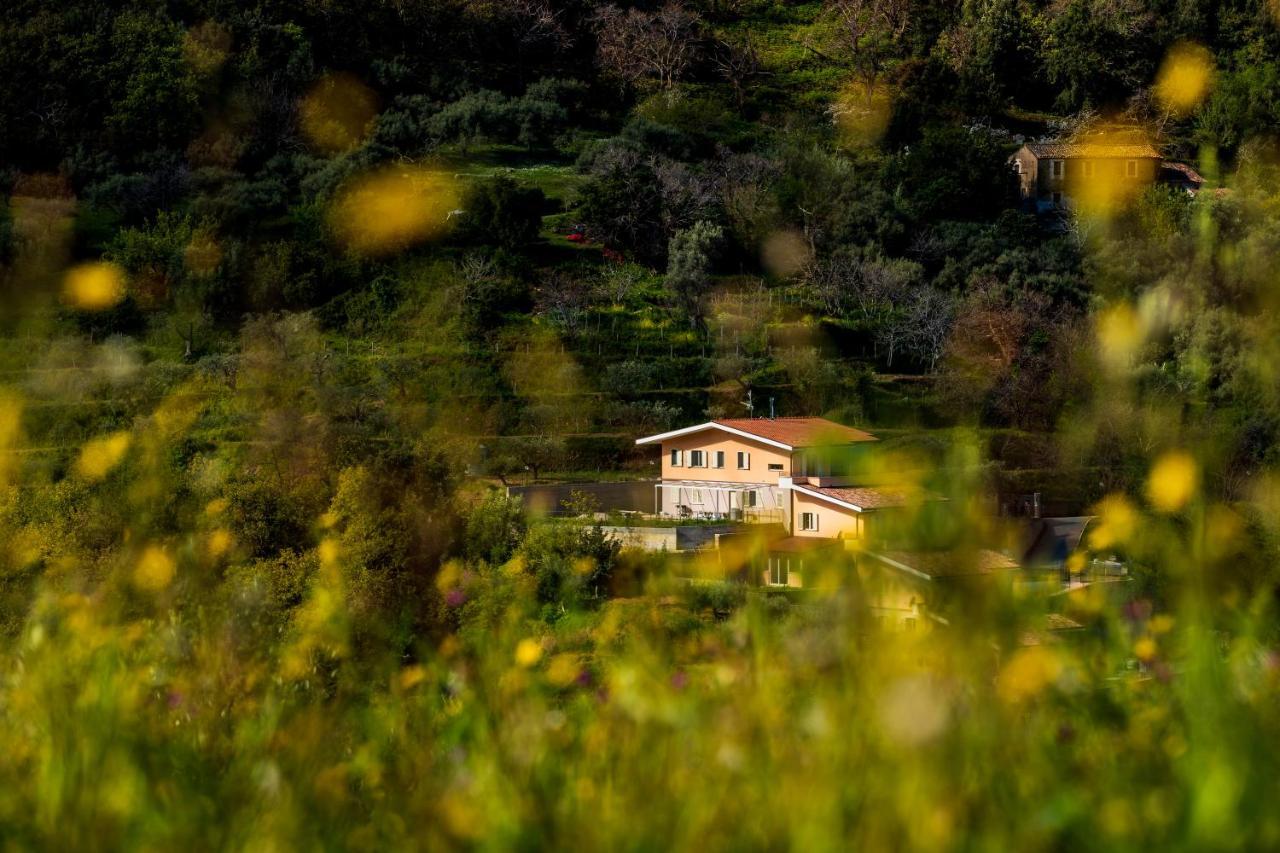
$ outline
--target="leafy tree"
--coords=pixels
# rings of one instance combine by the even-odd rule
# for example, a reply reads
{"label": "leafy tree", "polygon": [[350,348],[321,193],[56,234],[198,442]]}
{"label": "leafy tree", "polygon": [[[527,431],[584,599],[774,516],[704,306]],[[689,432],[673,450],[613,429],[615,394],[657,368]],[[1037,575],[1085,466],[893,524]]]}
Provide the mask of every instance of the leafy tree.
{"label": "leafy tree", "polygon": [[1005,144],[992,134],[960,128],[935,126],[927,129],[922,140],[898,160],[897,173],[906,198],[916,216],[921,219],[954,218],[980,219],[993,216],[1010,203],[1012,191],[1011,174],[1006,162],[1009,152]]}
{"label": "leafy tree", "polygon": [[580,193],[579,214],[601,241],[609,245],[632,250],[645,260],[660,258],[665,247],[662,232],[662,202],[656,174],[648,164],[631,159],[612,164],[585,184]]}
{"label": "leafy tree", "polygon": [[498,176],[471,186],[461,205],[464,212],[458,236],[465,241],[478,244],[496,245],[511,250],[520,250],[537,237],[546,205],[546,196],[540,188],[523,186],[507,176]]}
{"label": "leafy tree", "polygon": [[693,325],[702,324],[704,314],[703,303],[709,288],[711,267],[716,252],[723,237],[723,230],[720,226],[700,220],[690,228],[680,231],[672,238],[668,253],[667,286],[673,293]]}
{"label": "leafy tree", "polygon": [[535,579],[537,600],[544,605],[544,615],[553,621],[567,609],[572,609],[598,602],[605,597],[621,548],[620,543],[603,532],[602,526],[563,522],[542,524],[531,529],[521,550],[528,569]]}
{"label": "leafy tree", "polygon": [[528,525],[523,503],[519,498],[507,495],[500,490],[495,489],[488,492],[467,516],[466,529],[466,547],[468,556],[474,560],[483,560],[494,566],[505,563],[522,544]]}

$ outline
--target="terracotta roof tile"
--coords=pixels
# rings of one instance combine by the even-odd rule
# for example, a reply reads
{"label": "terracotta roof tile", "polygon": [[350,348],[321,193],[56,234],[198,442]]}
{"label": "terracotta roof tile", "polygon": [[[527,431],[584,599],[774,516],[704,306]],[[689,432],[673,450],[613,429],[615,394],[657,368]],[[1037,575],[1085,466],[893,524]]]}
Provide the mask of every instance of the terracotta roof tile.
{"label": "terracotta roof tile", "polygon": [[907,506],[918,502],[945,500],[940,496],[923,490],[898,487],[823,487],[803,486],[806,490],[859,507],[863,510],[872,510]]}
{"label": "terracotta roof tile", "polygon": [[1008,557],[996,551],[982,549],[973,552],[955,551],[884,551],[871,554],[883,561],[902,565],[933,578],[974,575],[985,575],[1019,568],[1018,564]]}
{"label": "terracotta roof tile", "polygon": [[1163,156],[1150,143],[1115,143],[1040,142],[1042,143],[1027,143],[1026,148],[1038,158],[1059,158],[1063,159],[1080,158],[1150,158],[1159,159]]}
{"label": "terracotta roof tile", "polygon": [[769,419],[717,419],[714,423],[794,447],[825,446],[858,442],[876,441],[876,437],[864,431],[841,425],[823,418],[803,417]]}

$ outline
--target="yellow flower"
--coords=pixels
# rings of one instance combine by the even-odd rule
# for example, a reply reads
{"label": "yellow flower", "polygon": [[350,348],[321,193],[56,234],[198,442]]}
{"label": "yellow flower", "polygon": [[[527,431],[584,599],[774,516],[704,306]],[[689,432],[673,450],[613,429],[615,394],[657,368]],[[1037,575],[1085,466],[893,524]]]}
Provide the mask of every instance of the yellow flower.
{"label": "yellow flower", "polygon": [[83,310],[98,311],[109,309],[118,304],[125,296],[125,273],[116,265],[104,261],[79,265],[73,268],[67,274],[64,281],[64,297],[75,307]]}
{"label": "yellow flower", "polygon": [[1126,497],[1120,494],[1114,494],[1106,497],[1097,505],[1096,512],[1099,517],[1098,522],[1090,533],[1089,546],[1092,550],[1103,551],[1124,543],[1131,539],[1136,530],[1139,517],[1137,511]]}
{"label": "yellow flower", "polygon": [[1162,456],[1152,468],[1147,484],[1146,494],[1153,507],[1162,512],[1173,513],[1182,509],[1192,498],[1198,486],[1199,476],[1198,467],[1194,459],[1188,453],[1181,451],[1173,451]]}
{"label": "yellow flower", "polygon": [[1155,86],[1156,97],[1167,110],[1176,115],[1186,115],[1195,110],[1207,95],[1214,75],[1213,57],[1204,46],[1181,41],[1170,49],[1156,79]]}
{"label": "yellow flower", "polygon": [[85,479],[97,482],[107,476],[120,462],[130,446],[132,436],[126,431],[120,431],[107,436],[94,439],[85,445],[74,467],[76,473]]}
{"label": "yellow flower", "polygon": [[1057,680],[1063,667],[1054,653],[1038,645],[1018,650],[1001,671],[997,687],[999,694],[1004,701],[1011,703],[1017,703],[1033,697]]}
{"label": "yellow flower", "polygon": [[343,188],[331,209],[330,222],[341,241],[353,252],[366,255],[379,255],[404,250],[417,243],[442,235],[449,227],[449,215],[459,206],[461,193],[452,177],[422,169],[399,169],[391,168],[359,178]]}
{"label": "yellow flower", "polygon": [[208,539],[207,546],[208,555],[213,559],[220,558],[230,551],[234,543],[234,540],[231,533],[224,529],[219,529],[211,532]]}
{"label": "yellow flower", "polygon": [[425,668],[420,665],[413,665],[402,670],[399,676],[400,687],[405,690],[411,689],[425,680],[427,675]]}
{"label": "yellow flower", "polygon": [[315,147],[328,154],[338,154],[360,145],[371,131],[378,112],[378,99],[375,93],[354,76],[347,74],[333,74],[322,78],[302,100],[299,111],[303,133]]}
{"label": "yellow flower", "polygon": [[1149,636],[1144,636],[1135,643],[1134,652],[1137,657],[1142,661],[1147,662],[1155,658],[1158,649],[1155,640]]}
{"label": "yellow flower", "polygon": [[573,683],[579,676],[581,668],[575,655],[567,654],[561,654],[553,657],[549,662],[546,673],[547,680],[552,684],[558,687],[566,687]]}
{"label": "yellow flower", "polygon": [[1108,309],[1097,318],[1097,336],[1101,355],[1106,363],[1113,368],[1121,368],[1127,366],[1138,349],[1143,343],[1144,331],[1140,316],[1127,304],[1118,304]]}
{"label": "yellow flower", "polygon": [[320,543],[318,547],[318,555],[323,565],[333,565],[338,560],[341,549],[339,543],[334,538],[327,538]]}
{"label": "yellow flower", "polygon": [[538,641],[531,638],[525,638],[518,643],[515,653],[515,661],[522,667],[528,668],[537,664],[541,658],[543,653],[542,646]]}
{"label": "yellow flower", "polygon": [[176,565],[172,557],[161,546],[151,545],[145,550],[136,567],[133,575],[134,583],[140,588],[147,591],[157,592],[166,588],[171,582],[175,573]]}

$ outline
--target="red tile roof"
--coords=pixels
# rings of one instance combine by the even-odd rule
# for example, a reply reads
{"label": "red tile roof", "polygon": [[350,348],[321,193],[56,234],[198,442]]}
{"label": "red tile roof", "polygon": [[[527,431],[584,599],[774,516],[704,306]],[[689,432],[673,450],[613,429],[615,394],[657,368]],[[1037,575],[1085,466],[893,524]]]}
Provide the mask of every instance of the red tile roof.
{"label": "red tile roof", "polygon": [[795,447],[827,446],[847,443],[877,441],[876,437],[864,431],[844,426],[823,418],[805,417],[790,417],[771,419],[716,419],[716,424]]}
{"label": "red tile roof", "polygon": [[796,484],[803,491],[829,498],[859,507],[863,511],[907,506],[918,502],[946,500],[940,496],[923,490],[900,487],[818,487]]}
{"label": "red tile roof", "polygon": [[1186,164],[1169,161],[1165,161],[1161,166],[1161,172],[1172,172],[1182,176],[1181,179],[1197,185],[1198,186],[1204,183],[1203,177],[1190,166]]}
{"label": "red tile roof", "polygon": [[889,551],[877,552],[870,555],[892,565],[903,566],[932,578],[992,574],[998,572],[1019,569],[1018,564],[1010,558],[996,551],[982,549],[975,551]]}
{"label": "red tile roof", "polygon": [[1044,142],[1042,143],[1027,143],[1026,148],[1037,158],[1150,158],[1159,159],[1163,156],[1149,143],[1126,143],[1114,144],[1104,143]]}

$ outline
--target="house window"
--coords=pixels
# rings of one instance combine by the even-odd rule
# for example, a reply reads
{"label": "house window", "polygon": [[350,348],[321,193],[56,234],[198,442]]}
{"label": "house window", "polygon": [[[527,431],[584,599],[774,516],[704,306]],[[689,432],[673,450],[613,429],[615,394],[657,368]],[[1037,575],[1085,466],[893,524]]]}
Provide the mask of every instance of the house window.
{"label": "house window", "polygon": [[737,452],[737,468],[740,470],[750,470],[750,452]]}
{"label": "house window", "polygon": [[775,586],[787,586],[789,583],[790,559],[781,557],[771,557],[769,560],[769,584]]}
{"label": "house window", "polygon": [[1126,177],[1134,178],[1138,176],[1138,164],[1136,160],[1126,161]]}
{"label": "house window", "polygon": [[691,467],[707,467],[706,452],[699,450],[694,450],[690,452],[690,463]]}
{"label": "house window", "polygon": [[754,490],[743,492],[743,506],[747,508],[755,508],[758,504],[758,492]]}
{"label": "house window", "polygon": [[1064,169],[1064,160],[1050,160],[1050,172],[1052,178],[1059,179],[1063,177]]}
{"label": "house window", "polygon": [[725,451],[715,451],[713,454],[713,468],[721,469],[725,467]]}
{"label": "house window", "polygon": [[673,449],[670,452],[670,465],[673,467],[683,467],[684,463],[684,454],[683,450]]}
{"label": "house window", "polygon": [[1095,171],[1096,163],[1092,161],[1086,161],[1082,164],[1083,172],[1083,176],[1086,178],[1091,178],[1095,176]]}
{"label": "house window", "polygon": [[801,531],[818,532],[818,518],[815,512],[803,512],[801,515]]}
{"label": "house window", "polygon": [[768,471],[773,471],[780,472],[785,470],[783,464],[779,463],[768,463]]}

